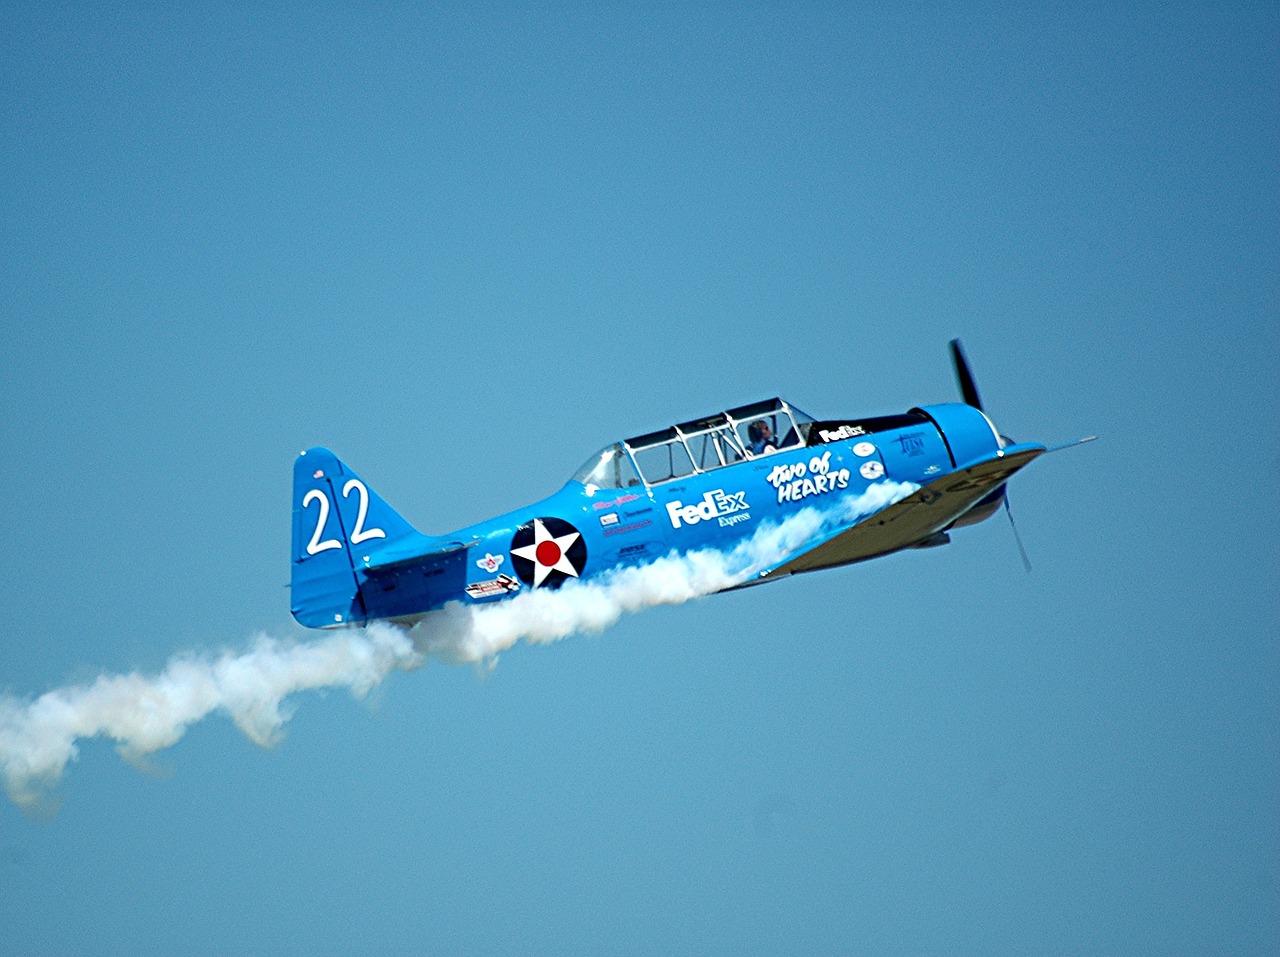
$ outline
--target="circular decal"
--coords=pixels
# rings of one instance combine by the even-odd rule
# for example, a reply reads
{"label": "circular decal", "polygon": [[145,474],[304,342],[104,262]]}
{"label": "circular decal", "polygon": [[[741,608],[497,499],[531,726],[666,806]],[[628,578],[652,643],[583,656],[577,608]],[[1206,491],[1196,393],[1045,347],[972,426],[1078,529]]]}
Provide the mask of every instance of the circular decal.
{"label": "circular decal", "polygon": [[860,472],[863,477],[868,480],[874,480],[884,476],[884,466],[878,461],[868,461],[861,466]]}
{"label": "circular decal", "polygon": [[875,447],[872,443],[863,441],[858,443],[853,446],[853,450],[855,454],[861,457],[869,456],[875,452]]}
{"label": "circular decal", "polygon": [[558,587],[569,578],[576,578],[580,576],[587,559],[586,545],[576,528],[564,520],[553,517],[540,517],[519,527],[513,537],[510,550],[514,570],[522,582],[533,587]]}

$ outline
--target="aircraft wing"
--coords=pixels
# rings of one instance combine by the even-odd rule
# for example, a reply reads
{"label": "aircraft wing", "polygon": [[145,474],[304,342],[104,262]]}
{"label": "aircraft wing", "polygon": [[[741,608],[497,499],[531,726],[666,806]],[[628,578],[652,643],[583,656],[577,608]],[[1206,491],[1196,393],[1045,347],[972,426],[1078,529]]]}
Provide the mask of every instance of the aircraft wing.
{"label": "aircraft wing", "polygon": [[1016,472],[1047,451],[1044,445],[1023,444],[1007,447],[995,455],[946,474],[899,501],[850,525],[826,533],[808,543],[794,555],[759,574],[753,583],[775,577],[856,562],[905,548],[923,544],[950,525],[1009,479]]}

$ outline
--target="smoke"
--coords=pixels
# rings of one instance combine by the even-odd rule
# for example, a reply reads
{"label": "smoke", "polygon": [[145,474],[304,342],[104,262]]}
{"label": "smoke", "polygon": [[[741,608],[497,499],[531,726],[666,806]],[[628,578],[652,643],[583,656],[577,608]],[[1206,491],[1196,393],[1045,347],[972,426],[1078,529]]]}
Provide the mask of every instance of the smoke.
{"label": "smoke", "polygon": [[176,744],[192,724],[217,711],[226,714],[253,742],[267,747],[278,740],[291,713],[284,700],[292,694],[311,689],[346,687],[362,698],[394,670],[415,670],[430,657],[453,663],[490,661],[520,640],[544,644],[578,632],[600,632],[623,614],[661,605],[674,605],[744,583],[785,558],[814,536],[891,504],[917,488],[909,483],[882,482],[826,511],[805,507],[779,524],[767,524],[729,551],[706,550],[670,555],[645,565],[618,569],[584,583],[572,582],[557,590],[531,590],[504,602],[478,606],[453,603],[419,623],[411,633],[383,623],[331,633],[316,641],[300,643],[259,636],[248,651],[211,657],[180,654],[159,675],[103,675],[91,684],[55,689],[30,702],[0,694],[0,775],[14,803],[36,809],[78,753],[77,741],[97,737],[111,738],[124,759],[138,764],[148,754]]}
{"label": "smoke", "polygon": [[879,510],[911,494],[918,485],[886,481],[872,485],[861,495],[844,497],[828,510],[803,508],[778,524],[766,524],[728,552],[709,549],[665,556],[645,565],[619,568],[584,582],[570,581],[557,590],[541,589],[523,592],[509,601],[479,606],[453,603],[430,615],[414,628],[414,643],[423,653],[455,664],[489,660],[521,640],[537,644],[555,641],[575,633],[598,632],[614,624],[623,614],[663,605],[675,605],[748,582],[763,570],[777,564],[819,534]]}
{"label": "smoke", "polygon": [[77,740],[102,736],[114,740],[123,758],[137,764],[145,755],[177,743],[190,725],[217,711],[225,712],[253,742],[266,746],[276,742],[290,714],[281,704],[292,693],[314,688],[349,687],[355,696],[364,696],[392,670],[418,668],[423,660],[402,630],[376,623],[363,630],[336,633],[311,643],[288,643],[260,635],[249,651],[212,658],[177,655],[159,675],[103,675],[90,685],[59,688],[25,704],[9,696],[0,697],[0,773],[11,799],[22,807],[35,808],[77,753]]}

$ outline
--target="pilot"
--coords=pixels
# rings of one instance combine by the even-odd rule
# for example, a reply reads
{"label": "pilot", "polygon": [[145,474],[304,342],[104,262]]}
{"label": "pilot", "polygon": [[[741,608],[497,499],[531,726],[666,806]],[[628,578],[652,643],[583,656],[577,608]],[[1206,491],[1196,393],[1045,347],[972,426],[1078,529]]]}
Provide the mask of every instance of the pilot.
{"label": "pilot", "polygon": [[778,448],[778,440],[773,434],[770,424],[765,419],[759,419],[751,422],[748,426],[749,451],[754,455],[759,455],[774,451]]}

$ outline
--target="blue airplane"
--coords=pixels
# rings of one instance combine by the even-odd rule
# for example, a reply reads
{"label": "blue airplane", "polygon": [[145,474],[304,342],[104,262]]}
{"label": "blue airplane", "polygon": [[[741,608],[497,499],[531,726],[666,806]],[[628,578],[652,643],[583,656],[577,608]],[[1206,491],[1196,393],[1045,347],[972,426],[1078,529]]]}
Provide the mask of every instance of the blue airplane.
{"label": "blue airplane", "polygon": [[983,521],[1008,502],[1004,486],[1013,475],[1042,454],[1092,440],[1093,436],[1052,448],[1002,437],[986,416],[959,340],[951,341],[952,357],[964,402],[917,407],[901,415],[817,421],[779,397],[753,403],[610,444],[591,457],[557,493],[531,505],[440,537],[419,533],[327,448],[310,448],[296,459],[293,483],[291,610],[301,625],[318,628],[360,625],[380,619],[408,625],[450,602],[482,604],[504,600],[527,589],[554,588],[622,566],[643,564],[673,552],[731,548],[768,523],[777,524],[806,506],[821,508],[885,482],[912,483],[916,490],[873,513],[824,526],[799,548],[766,568],[754,569],[746,585],[948,542],[950,530]]}

